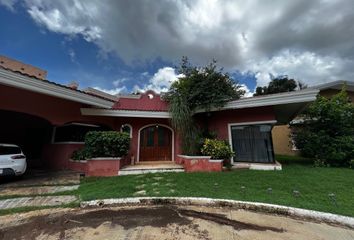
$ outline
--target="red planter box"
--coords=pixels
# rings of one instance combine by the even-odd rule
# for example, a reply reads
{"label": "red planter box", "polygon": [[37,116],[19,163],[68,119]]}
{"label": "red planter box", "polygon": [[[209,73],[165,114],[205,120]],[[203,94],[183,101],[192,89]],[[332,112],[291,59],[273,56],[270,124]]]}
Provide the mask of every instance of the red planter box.
{"label": "red planter box", "polygon": [[223,164],[223,160],[212,160],[210,156],[194,156],[178,155],[179,160],[183,165],[186,172],[221,172],[222,170]]}
{"label": "red planter box", "polygon": [[121,158],[92,158],[94,159],[90,159],[82,161],[76,161],[70,160],[69,167],[69,169],[85,173],[86,176],[117,176],[120,168],[120,164]]}

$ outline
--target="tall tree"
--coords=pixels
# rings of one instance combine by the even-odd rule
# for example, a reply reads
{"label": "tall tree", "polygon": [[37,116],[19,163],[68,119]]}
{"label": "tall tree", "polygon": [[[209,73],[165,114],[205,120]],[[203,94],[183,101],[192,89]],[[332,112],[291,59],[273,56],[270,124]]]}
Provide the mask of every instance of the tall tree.
{"label": "tall tree", "polygon": [[306,88],[306,84],[305,86],[301,81],[297,82],[293,79],[289,79],[288,76],[280,76],[278,77],[273,79],[269,82],[268,86],[261,87],[257,87],[254,96],[264,95],[277,93],[295,91],[297,88],[301,89]]}
{"label": "tall tree", "polygon": [[182,137],[182,146],[184,154],[195,154],[200,149],[196,149],[196,137],[198,134],[197,127],[194,122],[193,116],[198,110],[209,111],[214,108],[218,108],[223,106],[229,101],[240,98],[244,93],[244,91],[240,89],[240,85],[226,73],[224,73],[222,68],[218,68],[215,60],[203,67],[199,67],[191,65],[187,57],[183,57],[179,69],[179,73],[184,75],[172,84],[169,90],[165,95],[165,99],[170,103],[170,110],[172,117],[171,122],[174,127],[178,130]]}

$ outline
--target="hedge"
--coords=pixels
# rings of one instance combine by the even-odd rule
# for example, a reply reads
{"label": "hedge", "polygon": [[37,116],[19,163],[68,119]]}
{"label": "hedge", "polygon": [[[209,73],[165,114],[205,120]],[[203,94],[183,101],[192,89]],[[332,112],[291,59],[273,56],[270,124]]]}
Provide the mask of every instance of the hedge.
{"label": "hedge", "polygon": [[77,160],[81,160],[90,158],[103,157],[121,157],[126,156],[128,152],[130,147],[130,139],[129,134],[115,131],[90,131],[85,136],[85,144],[84,148],[74,152],[71,159]]}

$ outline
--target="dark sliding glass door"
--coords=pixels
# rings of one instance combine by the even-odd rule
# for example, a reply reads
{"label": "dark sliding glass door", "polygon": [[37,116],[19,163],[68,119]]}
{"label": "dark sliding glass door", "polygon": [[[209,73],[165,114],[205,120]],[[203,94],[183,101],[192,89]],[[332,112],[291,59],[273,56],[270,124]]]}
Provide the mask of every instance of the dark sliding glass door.
{"label": "dark sliding glass door", "polygon": [[231,126],[232,147],[236,154],[233,161],[240,162],[251,162],[266,163],[270,163],[274,162],[273,148],[272,144],[271,131],[272,126],[268,125],[252,125],[248,126]]}

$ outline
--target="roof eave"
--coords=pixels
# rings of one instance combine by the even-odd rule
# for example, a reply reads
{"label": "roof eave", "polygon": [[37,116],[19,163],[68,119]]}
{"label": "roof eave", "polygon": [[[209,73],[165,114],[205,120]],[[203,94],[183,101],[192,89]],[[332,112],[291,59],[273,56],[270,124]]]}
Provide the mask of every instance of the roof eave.
{"label": "roof eave", "polygon": [[82,115],[93,116],[99,116],[120,117],[124,117],[145,118],[163,118],[167,119],[171,118],[171,116],[169,112],[161,111],[145,111],[125,110],[120,110],[106,109],[86,108],[81,108],[81,113]]}
{"label": "roof eave", "polygon": [[0,69],[0,84],[6,85],[12,87],[19,88],[43,94],[77,102],[90,105],[97,107],[107,108],[111,108],[115,102],[110,101],[87,94],[71,89],[66,88],[61,86],[38,79],[23,75],[3,69]]}
{"label": "roof eave", "polygon": [[259,97],[254,97],[246,98],[230,102],[223,107],[222,110],[231,109],[236,109],[267,106],[281,105],[295,103],[306,103],[314,101],[320,90],[317,89],[309,90],[303,90],[285,93],[281,93],[277,94],[267,95]]}

